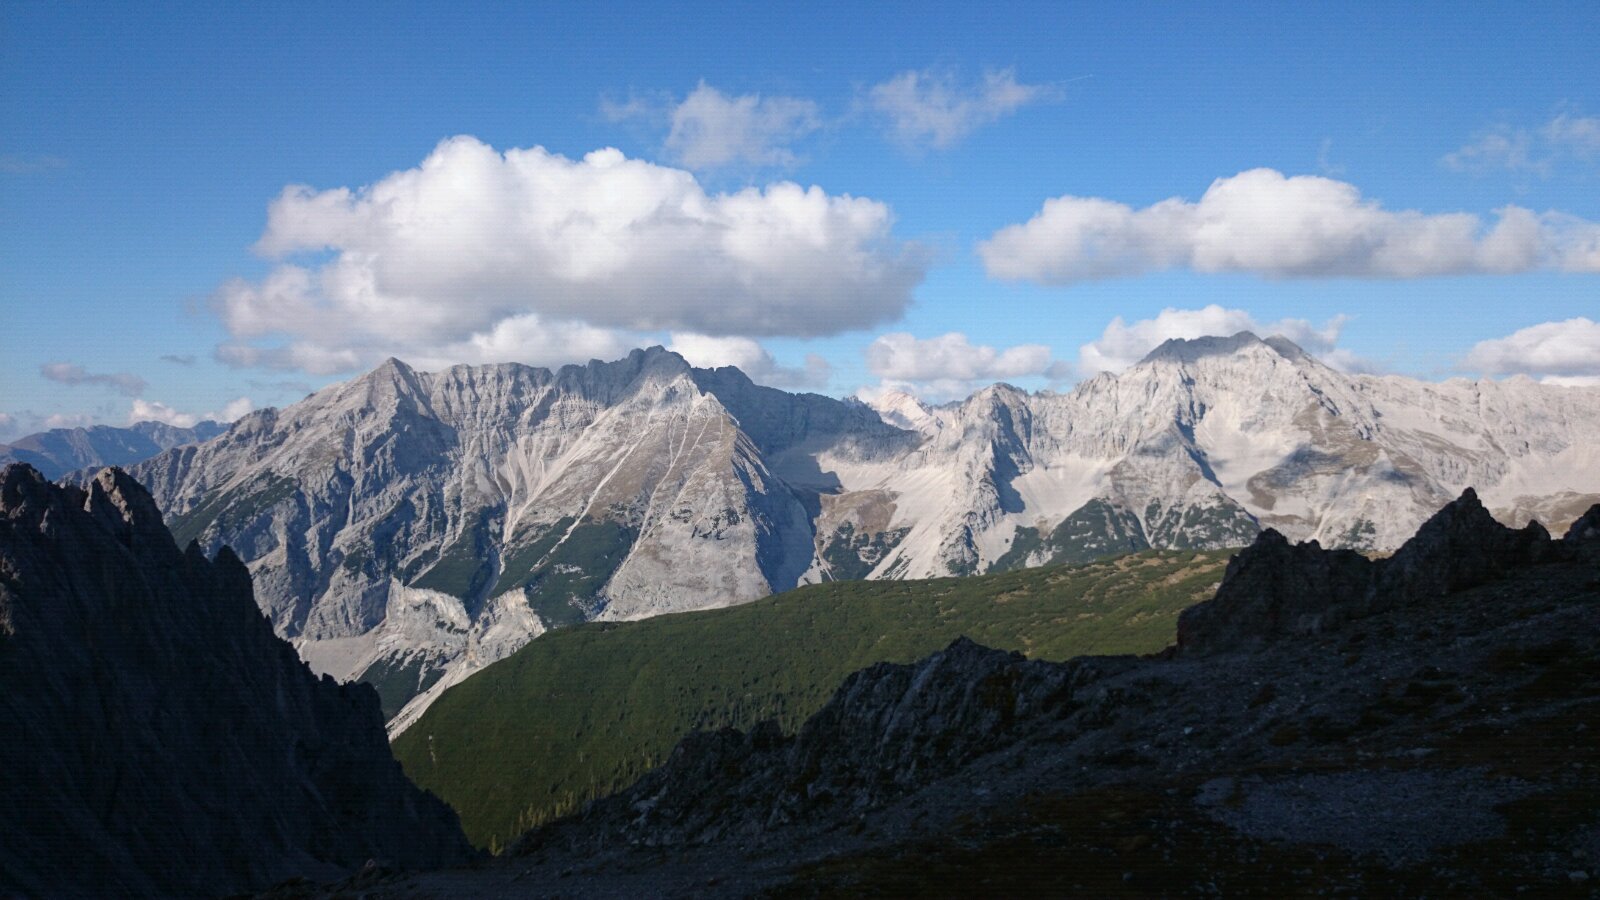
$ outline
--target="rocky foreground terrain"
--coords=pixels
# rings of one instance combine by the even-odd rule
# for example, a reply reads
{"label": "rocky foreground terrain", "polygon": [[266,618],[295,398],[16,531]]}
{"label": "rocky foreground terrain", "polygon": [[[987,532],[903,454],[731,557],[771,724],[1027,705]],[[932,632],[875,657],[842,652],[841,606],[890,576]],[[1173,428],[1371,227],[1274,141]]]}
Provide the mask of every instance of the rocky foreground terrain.
{"label": "rocky foreground terrain", "polygon": [[[1176,646],[1157,657],[1083,657],[1062,664],[1033,661],[961,640],[915,665],[877,665],[857,673],[793,736],[770,726],[692,735],[634,787],[528,835],[506,855],[482,867],[408,876],[371,872],[331,890],[374,897],[515,896],[807,896],[853,894],[1160,896],[1594,896],[1600,869],[1600,505],[1555,541],[1536,523],[1517,531],[1498,524],[1470,491],[1435,514],[1392,558],[1377,561],[1265,534],[1233,560],[1215,598],[1183,615]],[[285,885],[280,897],[329,891]]]}
{"label": "rocky foreground terrain", "polygon": [[12,465],[0,477],[0,897],[200,897],[259,889],[292,877],[335,878],[375,860],[398,866],[433,867],[466,862],[472,855],[452,810],[408,782],[387,746],[376,693],[367,685],[342,685],[314,675],[260,615],[245,566],[226,548],[208,560],[194,543],[179,551],[148,493],[121,470],[104,469],[82,489],[57,487],[27,465]]}

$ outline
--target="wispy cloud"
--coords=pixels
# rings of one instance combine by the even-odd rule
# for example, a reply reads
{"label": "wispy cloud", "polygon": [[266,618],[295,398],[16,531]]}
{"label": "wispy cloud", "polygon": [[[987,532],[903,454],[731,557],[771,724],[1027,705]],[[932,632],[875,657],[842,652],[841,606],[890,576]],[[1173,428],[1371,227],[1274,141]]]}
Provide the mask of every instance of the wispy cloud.
{"label": "wispy cloud", "polygon": [[67,161],[59,157],[43,155],[2,154],[0,158],[0,174],[15,175],[34,175],[66,168]]}
{"label": "wispy cloud", "polygon": [[147,385],[145,379],[130,373],[92,373],[80,365],[64,362],[51,362],[40,366],[40,374],[48,380],[73,386],[84,385],[101,385],[110,387],[127,396],[135,397],[143,393]]}
{"label": "wispy cloud", "polygon": [[1066,196],[1048,200],[1030,221],[1005,227],[977,246],[989,274],[996,278],[1062,284],[1179,268],[1208,273],[1243,272],[1278,278],[1356,277],[1397,279],[1479,273],[1512,273],[1543,269],[1600,273],[1600,224],[1557,212],[1537,213],[1514,205],[1500,208],[1492,225],[1467,212],[1429,214],[1414,210],[1391,211],[1364,197],[1353,184],[1317,176],[1293,176],[1263,168],[1216,180],[1197,202],[1174,197],[1141,209],[1103,198]]}
{"label": "wispy cloud", "polygon": [[865,96],[865,105],[883,118],[892,136],[908,147],[948,148],[981,127],[992,123],[1028,105],[1061,98],[1063,91],[1056,85],[1018,83],[1014,69],[987,70],[976,83],[963,83],[953,70],[926,69],[904,71],[868,89]]}
{"label": "wispy cloud", "polygon": [[196,356],[192,354],[166,354],[159,356],[160,360],[178,365],[187,366],[193,366],[196,362]]}
{"label": "wispy cloud", "polygon": [[1536,158],[1533,154],[1533,137],[1528,130],[1502,127],[1481,134],[1467,144],[1443,157],[1443,164],[1454,171],[1481,174],[1496,170],[1545,176],[1550,174],[1553,162],[1547,157]]}
{"label": "wispy cloud", "polygon": [[663,148],[670,159],[692,170],[705,171],[734,165],[790,167],[799,161],[791,145],[821,128],[824,122],[818,105],[812,100],[787,96],[764,96],[758,93],[729,95],[703,81],[680,103],[667,94],[654,99],[632,95],[625,104],[602,100],[601,113],[612,121],[638,120],[667,127]]}
{"label": "wispy cloud", "polygon": [[1442,157],[1441,163],[1451,170],[1479,175],[1500,171],[1549,178],[1561,164],[1585,164],[1600,160],[1600,117],[1580,115],[1570,111],[1562,111],[1541,125],[1530,127],[1501,123],[1478,134],[1466,144]]}

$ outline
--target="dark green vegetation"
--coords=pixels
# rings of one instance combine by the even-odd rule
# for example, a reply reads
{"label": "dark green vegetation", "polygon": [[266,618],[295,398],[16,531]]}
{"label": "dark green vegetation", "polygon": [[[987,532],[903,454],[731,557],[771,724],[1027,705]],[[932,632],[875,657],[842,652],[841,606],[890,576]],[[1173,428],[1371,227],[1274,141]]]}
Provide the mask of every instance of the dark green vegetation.
{"label": "dark green vegetation", "polygon": [[[1027,567],[1030,555],[1043,554],[1038,563],[1048,565],[1086,562],[1149,549],[1137,517],[1128,510],[1094,498],[1062,521],[1046,536],[1036,528],[1019,527],[1012,545],[992,566],[991,571],[1010,571]],[[1248,543],[1248,537],[1238,543]]]}
{"label": "dark green vegetation", "polygon": [[236,523],[252,521],[277,503],[294,495],[299,488],[297,482],[289,478],[268,474],[244,488],[218,493],[206,502],[183,514],[172,517],[169,527],[175,541],[181,547],[198,538],[216,521],[225,529]]}
{"label": "dark green vegetation", "polygon": [[1211,595],[1230,552],[1153,551],[1086,565],[914,582],[839,582],[810,586],[743,606],[622,623],[589,623],[552,632],[444,694],[420,720],[397,739],[392,747],[413,780],[455,806],[472,841],[496,849],[514,835],[630,783],[664,758],[681,736],[693,729],[744,728],[773,717],[790,732],[821,707],[847,674],[878,661],[915,661],[964,635],[989,646],[1022,651],[1032,657],[1059,660],[1079,655],[1153,652],[1171,644],[1179,611]]}
{"label": "dark green vegetation", "polygon": [[491,591],[491,596],[497,596],[529,580],[533,570],[549,553],[567,532],[573,523],[573,518],[569,516],[562,518],[531,542],[507,554],[502,575]]}
{"label": "dark green vegetation", "polygon": [[880,532],[856,531],[852,523],[844,522],[835,532],[822,551],[821,556],[828,565],[829,580],[840,581],[865,579],[888,552],[894,549],[911,529],[907,527]]}
{"label": "dark green vegetation", "polygon": [[446,666],[442,661],[430,658],[425,654],[419,653],[403,659],[384,658],[375,662],[360,674],[356,680],[373,686],[378,692],[384,720],[392,718],[413,698],[429,689],[444,673]]}
{"label": "dark green vegetation", "polygon": [[1144,520],[1147,524],[1147,538],[1152,544],[1171,547],[1228,546],[1249,544],[1262,529],[1243,508],[1231,503],[1224,506],[1175,506],[1163,508],[1161,502],[1153,501],[1146,507]]}
{"label": "dark green vegetation", "polygon": [[493,541],[489,536],[490,524],[484,515],[475,526],[466,530],[442,551],[437,561],[421,576],[412,583],[415,587],[443,592],[459,597],[474,598],[480,594],[492,575]]}

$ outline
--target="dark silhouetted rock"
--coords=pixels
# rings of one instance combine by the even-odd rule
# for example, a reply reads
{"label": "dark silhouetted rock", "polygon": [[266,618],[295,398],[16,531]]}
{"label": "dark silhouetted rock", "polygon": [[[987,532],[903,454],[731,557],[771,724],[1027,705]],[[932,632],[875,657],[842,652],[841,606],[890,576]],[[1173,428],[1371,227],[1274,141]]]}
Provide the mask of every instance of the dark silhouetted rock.
{"label": "dark silhouetted rock", "polygon": [[1582,545],[1596,546],[1600,544],[1600,504],[1593,506],[1570,526],[1563,539],[1564,543],[1575,546]]}
{"label": "dark silhouetted rock", "polygon": [[1230,561],[1214,599],[1186,610],[1179,618],[1178,645],[1183,650],[1223,647],[1242,650],[1285,635],[1318,631],[1349,615],[1367,598],[1372,584],[1374,564],[1361,554],[1348,550],[1325,551],[1314,541],[1291,545],[1279,532],[1269,529]]}
{"label": "dark silhouetted rock", "polygon": [[1275,531],[1264,531],[1252,545],[1232,559],[1214,598],[1183,612],[1178,625],[1178,649],[1185,653],[1247,650],[1284,635],[1313,633],[1349,620],[1490,583],[1522,568],[1558,557],[1571,557],[1587,534],[1600,533],[1600,505],[1578,520],[1568,533],[1577,536],[1557,544],[1538,521],[1516,530],[1497,522],[1470,488],[1436,513],[1391,558],[1371,561],[1353,551],[1323,549],[1314,541],[1292,545]]}
{"label": "dark silhouetted rock", "polygon": [[1461,496],[1437,512],[1390,558],[1383,562],[1377,592],[1395,602],[1412,602],[1420,596],[1438,596],[1483,584],[1504,576],[1508,571],[1542,561],[1552,548],[1548,531],[1535,520],[1522,529],[1510,529],[1493,518],[1470,487]]}
{"label": "dark silhouetted rock", "polygon": [[13,465],[0,474],[0,757],[0,894],[35,896],[204,896],[262,888],[291,877],[334,878],[373,859],[404,868],[461,863],[472,855],[452,811],[408,782],[388,750],[377,695],[370,687],[317,679],[268,625],[253,600],[249,572],[226,547],[208,561],[196,545],[178,550],[148,493],[120,469],[103,470],[84,489],[55,486],[27,465]]}
{"label": "dark silhouetted rock", "polygon": [[793,822],[847,815],[905,793],[956,770],[969,761],[1015,739],[1014,726],[1066,704],[1075,668],[1025,659],[1021,654],[985,648],[963,637],[939,653],[912,665],[881,663],[850,675],[829,702],[793,737],[784,737],[775,722],[765,722],[745,733],[732,729],[692,734],[679,744],[666,762],[625,793],[588,808],[578,828],[605,841],[630,840],[646,844],[699,843],[762,830]]}

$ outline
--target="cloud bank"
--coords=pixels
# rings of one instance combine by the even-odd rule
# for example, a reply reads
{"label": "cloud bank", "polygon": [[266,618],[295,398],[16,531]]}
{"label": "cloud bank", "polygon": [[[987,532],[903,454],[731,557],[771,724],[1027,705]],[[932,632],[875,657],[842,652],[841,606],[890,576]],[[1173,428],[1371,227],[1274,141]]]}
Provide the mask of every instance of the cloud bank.
{"label": "cloud bank", "polygon": [[1139,209],[1101,198],[1065,196],[1049,200],[1029,222],[1004,227],[977,247],[988,273],[995,278],[1062,284],[1181,268],[1207,273],[1244,272],[1275,278],[1357,277],[1402,278],[1483,273],[1512,273],[1544,268],[1573,272],[1600,272],[1600,224],[1556,212],[1538,213],[1512,205],[1500,209],[1492,226],[1471,213],[1426,214],[1415,210],[1392,211],[1362,197],[1355,185],[1319,176],[1288,176],[1264,167],[1216,180],[1197,202],[1173,198]]}
{"label": "cloud bank", "polygon": [[735,366],[755,382],[785,389],[821,389],[827,386],[831,373],[831,365],[820,355],[808,354],[803,367],[788,367],[780,365],[770,353],[756,341],[741,337],[714,337],[691,333],[673,333],[667,347],[685,358],[691,365],[702,368]]}
{"label": "cloud bank", "polygon": [[1483,341],[1475,345],[1464,359],[1465,366],[1492,375],[1527,374],[1551,383],[1581,385],[1600,384],[1600,323],[1583,316],[1566,320],[1542,323],[1521,329],[1506,337]]}
{"label": "cloud bank", "polygon": [[469,136],[444,140],[421,164],[358,190],[289,187],[269,206],[267,227],[256,248],[281,263],[261,281],[232,280],[214,294],[211,305],[235,339],[216,351],[222,362],[329,374],[356,368],[391,354],[419,359],[513,350],[522,342],[607,344],[601,331],[681,331],[714,336],[820,336],[897,319],[926,268],[921,248],[893,238],[891,210],[882,203],[783,182],[731,193],[708,193],[689,172],[627,158],[610,148],[573,160],[537,147],[499,152]]}
{"label": "cloud bank", "polygon": [[882,380],[879,385],[860,388],[856,392],[859,397],[870,398],[890,389],[903,391],[926,399],[939,400],[964,396],[976,388],[997,381],[1055,374],[1049,346],[1029,343],[1001,349],[986,345],[974,345],[964,333],[952,332],[936,337],[920,339],[909,333],[899,332],[879,336],[863,351],[868,370]]}

